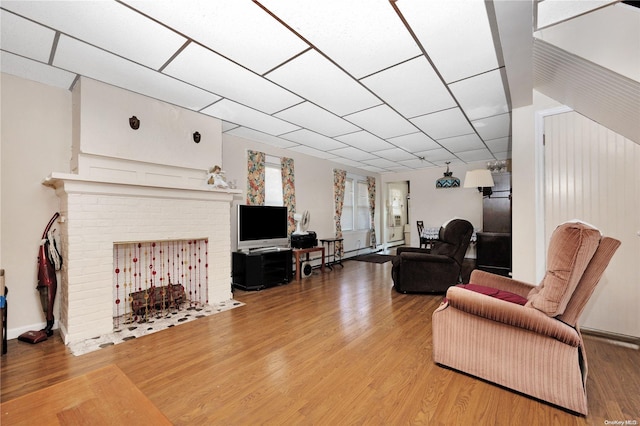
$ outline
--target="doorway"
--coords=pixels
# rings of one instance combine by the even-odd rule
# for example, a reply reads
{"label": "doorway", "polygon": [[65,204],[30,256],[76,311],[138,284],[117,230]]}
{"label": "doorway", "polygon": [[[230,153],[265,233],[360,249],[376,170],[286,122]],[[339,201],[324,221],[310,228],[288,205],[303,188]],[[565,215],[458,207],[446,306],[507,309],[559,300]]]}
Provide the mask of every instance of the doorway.
{"label": "doorway", "polygon": [[405,226],[408,222],[409,202],[409,181],[400,181],[398,182],[391,182],[387,183],[386,193],[385,226],[385,240],[387,247],[405,244]]}

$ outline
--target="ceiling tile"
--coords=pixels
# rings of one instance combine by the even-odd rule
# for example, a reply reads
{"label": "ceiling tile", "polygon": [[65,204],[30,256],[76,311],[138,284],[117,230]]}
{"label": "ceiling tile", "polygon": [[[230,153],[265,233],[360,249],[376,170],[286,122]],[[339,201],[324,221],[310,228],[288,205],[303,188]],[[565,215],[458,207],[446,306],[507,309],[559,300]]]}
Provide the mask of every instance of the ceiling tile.
{"label": "ceiling tile", "polygon": [[358,161],[373,159],[378,158],[377,156],[369,152],[363,151],[359,149],[352,147],[343,147],[335,150],[331,150],[331,154],[333,154],[340,157],[347,158]]}
{"label": "ceiling tile", "polygon": [[412,168],[400,163],[396,163],[395,165],[387,168],[387,170],[393,172],[408,171],[412,169]]}
{"label": "ceiling tile", "polygon": [[398,148],[394,148],[387,150],[379,151],[375,152],[375,155],[394,161],[408,160],[416,157],[412,154],[402,149]]}
{"label": "ceiling tile", "polygon": [[335,137],[338,140],[347,144],[366,151],[375,151],[392,148],[393,145],[378,137],[366,131],[361,131]]}
{"label": "ceiling tile", "polygon": [[251,140],[273,146],[281,148],[290,148],[299,145],[298,143],[287,140],[245,127],[239,126],[225,132],[224,133],[237,136],[246,139]]}
{"label": "ceiling tile", "polygon": [[381,103],[381,101],[355,80],[350,77],[318,53],[314,51],[308,51],[266,75],[269,79],[298,94],[308,100],[341,116],[373,106]]}
{"label": "ceiling tile", "polygon": [[483,161],[493,160],[494,157],[489,150],[483,148],[483,149],[474,150],[456,153],[457,156],[462,160],[466,162]]}
{"label": "ceiling tile", "polygon": [[235,123],[231,123],[226,121],[222,121],[222,132],[226,132],[236,128],[240,127],[242,127]]}
{"label": "ceiling tile", "polygon": [[363,164],[363,163],[349,159],[341,157],[335,157],[337,158],[332,158],[331,161],[349,166],[362,168]]}
{"label": "ceiling tile", "polygon": [[126,3],[148,15],[162,21],[183,34],[261,75],[303,51],[309,47],[305,42],[283,26],[256,4],[249,0],[218,1],[198,0],[128,1]]}
{"label": "ceiling tile", "polygon": [[415,152],[428,150],[433,149],[440,148],[441,146],[422,132],[414,133],[393,138],[389,138],[388,141],[393,144],[410,152]]}
{"label": "ceiling tile", "polygon": [[411,119],[410,121],[432,138],[439,139],[466,134],[472,133],[473,129],[460,109],[456,107]]}
{"label": "ceiling tile", "polygon": [[426,161],[429,161],[438,164],[444,164],[445,161],[452,161],[456,159],[456,157],[444,148],[438,148],[440,149],[429,150],[416,153],[419,157],[424,157]]}
{"label": "ceiling tile", "polygon": [[496,70],[454,83],[449,86],[451,90],[470,120],[502,114],[509,111],[503,83],[502,75],[500,70]]}
{"label": "ceiling tile", "polygon": [[486,148],[482,141],[477,134],[473,133],[466,135],[459,136],[438,140],[438,141],[443,147],[454,153],[479,149]]}
{"label": "ceiling tile", "polygon": [[511,137],[505,137],[503,138],[494,139],[490,140],[486,140],[485,143],[490,150],[494,153],[502,152],[506,152],[511,150]]}
{"label": "ceiling tile", "polygon": [[116,2],[106,1],[3,1],[2,6],[37,22],[45,22],[49,26],[53,27],[66,34],[83,40],[91,44],[155,69],[159,69],[185,42],[185,38],[123,5]]}
{"label": "ceiling tile", "polygon": [[364,160],[363,163],[365,163],[369,165],[382,168],[387,168],[392,167],[396,164],[394,162],[383,158],[375,158],[377,159]]}
{"label": "ceiling tile", "polygon": [[285,22],[321,51],[336,61],[339,65],[357,79],[420,54],[420,50],[390,5],[387,1],[353,0],[348,1],[334,0],[326,0],[314,2],[303,2],[296,0],[261,0],[260,3]]}
{"label": "ceiling tile", "polygon": [[509,113],[483,118],[472,122],[478,133],[485,141],[489,139],[495,139],[508,136],[511,134],[511,117]]}
{"label": "ceiling tile", "polygon": [[507,160],[511,158],[511,153],[510,151],[508,152],[498,152],[494,153],[495,158],[498,160]]}
{"label": "ceiling tile", "polygon": [[331,160],[336,157],[334,155],[324,151],[318,149],[303,145],[298,145],[289,149],[291,150],[315,157]]}
{"label": "ceiling tile", "polygon": [[250,71],[194,43],[190,43],[162,72],[229,99],[269,114],[276,112],[302,101],[299,97]]}
{"label": "ceiling tile", "polygon": [[370,165],[363,165],[359,167],[363,170],[369,171],[375,173],[383,173],[388,171],[388,169],[374,166]]}
{"label": "ceiling tile", "polygon": [[359,128],[351,123],[307,101],[275,114],[275,116],[303,127],[320,133],[330,137],[341,135],[359,130]]}
{"label": "ceiling tile", "polygon": [[456,105],[453,99],[448,91],[424,56],[416,58],[384,70],[361,80],[363,83],[401,114],[408,118],[452,107]]}
{"label": "ceiling tile", "polygon": [[282,135],[280,137],[297,142],[301,144],[323,150],[331,150],[345,147],[345,144],[328,137],[310,131],[306,129],[301,129]]}
{"label": "ceiling tile", "polygon": [[220,98],[210,93],[174,79],[79,41],[62,35],[59,40],[53,65],[109,84],[189,109],[198,110]]}
{"label": "ceiling tile", "polygon": [[2,51],[0,54],[0,71],[6,73],[35,81],[52,86],[64,89],[70,89],[77,75],[72,73],[38,62]]}
{"label": "ceiling tile", "polygon": [[414,0],[397,2],[398,7],[447,83],[449,83],[499,67],[484,1],[480,0],[467,0],[429,1]]}
{"label": "ceiling tile", "polygon": [[204,108],[201,112],[230,122],[235,123],[275,136],[298,129],[299,127],[279,119],[255,110],[227,99],[223,99],[208,107]]}
{"label": "ceiling tile", "polygon": [[379,106],[367,109],[344,117],[348,120],[379,137],[384,139],[411,133],[413,133],[417,130],[410,122],[386,105],[379,105]]}
{"label": "ceiling tile", "polygon": [[399,164],[401,164],[406,167],[414,169],[420,169],[425,168],[434,167],[434,164],[428,161],[415,158],[417,159],[399,161]]}
{"label": "ceiling tile", "polygon": [[45,63],[48,63],[52,48],[55,35],[54,31],[17,16],[4,10],[0,10],[0,46],[3,50]]}

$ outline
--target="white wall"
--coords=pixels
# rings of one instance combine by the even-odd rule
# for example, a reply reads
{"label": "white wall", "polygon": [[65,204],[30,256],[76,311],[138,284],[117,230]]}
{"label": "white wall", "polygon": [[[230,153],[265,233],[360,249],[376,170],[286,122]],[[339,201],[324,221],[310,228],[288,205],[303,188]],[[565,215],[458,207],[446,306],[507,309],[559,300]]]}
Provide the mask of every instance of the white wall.
{"label": "white wall", "polygon": [[[129,169],[125,173],[139,174],[139,169],[144,169],[145,182],[164,184],[182,174],[195,184],[205,186],[206,169],[222,161],[221,124],[219,120],[84,78],[74,92],[44,85],[2,73],[1,192],[1,267],[5,269],[5,280],[9,290],[8,301],[11,307],[8,319],[9,338],[16,337],[24,331],[43,328],[45,322],[36,287],[38,246],[44,228],[53,214],[60,210],[60,200],[53,189],[42,185],[42,181],[53,172],[70,173],[72,167],[73,147],[90,156],[91,169],[103,167],[101,177],[113,177],[122,172],[112,165]],[[135,131],[129,127],[128,119],[133,114],[142,119],[141,130]],[[190,135],[196,130],[202,133],[202,141],[196,145]],[[60,300],[58,296],[53,314],[59,318]],[[164,160],[173,167],[165,174]]]}
{"label": "white wall", "polygon": [[2,73],[1,78],[1,123],[1,179],[2,193],[0,226],[2,231],[0,266],[5,269],[9,308],[8,323],[9,337],[13,338],[25,330],[43,328],[45,322],[37,290],[37,270],[36,263],[39,244],[44,228],[53,214],[59,209],[59,200],[54,191],[42,185],[42,180],[53,171],[69,171],[71,152],[71,92]]}
{"label": "white wall", "polygon": [[540,278],[538,269],[544,262],[544,251],[540,252],[536,244],[538,231],[544,231],[540,228],[542,218],[537,217],[539,204],[536,198],[536,192],[537,172],[540,165],[535,162],[544,160],[540,155],[541,151],[536,148],[535,131],[535,117],[537,113],[559,107],[558,102],[539,93],[534,90],[533,105],[514,109],[512,113],[512,207],[512,252],[517,254],[512,257],[512,264],[513,278],[532,283],[537,283]]}
{"label": "white wall", "polygon": [[620,3],[612,6],[606,7],[534,33],[536,37],[634,80],[640,81],[640,9]]}
{"label": "white wall", "polygon": [[[74,134],[74,145],[79,145],[79,151],[84,154],[97,155],[109,158],[178,167],[206,170],[221,162],[221,121],[212,117],[178,107],[84,77],[74,86],[74,123],[80,123],[77,134]],[[133,130],[128,123],[131,116],[136,116],[141,122],[139,130]],[[201,135],[201,140],[198,144],[193,141],[193,134],[197,130]],[[85,170],[78,170],[80,174],[84,174]]]}
{"label": "white wall", "polygon": [[[333,188],[333,170],[337,168],[364,177],[377,175],[372,173],[317,158],[238,137],[233,135],[223,134],[223,162],[228,182],[236,180],[238,188],[244,192],[237,202],[244,204],[246,195],[247,163],[247,149],[264,152],[269,155],[293,158],[294,162],[296,197],[296,205],[298,213],[307,209],[310,213],[311,218],[309,230],[316,232],[318,238],[329,238],[335,236]],[[349,251],[368,246],[368,232],[343,232],[345,250]],[[382,189],[379,177],[377,177],[377,187],[376,230],[379,243],[382,229],[380,225],[380,196]],[[232,226],[232,241],[235,241],[235,222]]]}
{"label": "white wall", "polygon": [[[482,229],[482,197],[476,188],[456,188],[444,189],[435,187],[435,183],[438,178],[443,177],[446,167],[432,168],[408,172],[383,174],[382,179],[383,184],[400,181],[409,181],[410,193],[410,205],[408,222],[411,230],[411,245],[416,247],[420,244],[415,221],[420,220],[424,222],[425,227],[437,227],[453,217],[463,218],[469,220],[475,228]],[[486,168],[486,162],[464,164],[450,164],[450,171],[461,180],[463,186],[466,171],[481,168]],[[381,202],[386,204],[386,199]]]}

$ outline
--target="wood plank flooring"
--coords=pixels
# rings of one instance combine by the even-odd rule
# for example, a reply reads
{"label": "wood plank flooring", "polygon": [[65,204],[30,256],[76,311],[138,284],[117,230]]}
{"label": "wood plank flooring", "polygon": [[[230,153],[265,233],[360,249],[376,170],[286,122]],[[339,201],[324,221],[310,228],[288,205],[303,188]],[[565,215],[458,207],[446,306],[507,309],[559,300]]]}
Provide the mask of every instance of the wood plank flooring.
{"label": "wood plank flooring", "polygon": [[1,364],[1,402],[7,401],[114,363],[170,421],[176,425],[315,424],[416,424],[603,425],[607,421],[640,421],[640,351],[585,337],[589,366],[588,392],[589,416],[583,417],[463,374],[435,365],[432,360],[431,316],[443,296],[399,294],[392,289],[390,275],[391,263],[378,264],[345,260],[343,268],[337,267],[298,282],[258,292],[236,292],[234,297],[247,305],[78,357],[71,355],[58,336],[35,346],[12,340]]}
{"label": "wood plank flooring", "polygon": [[84,424],[98,426],[134,424],[171,425],[169,421],[140,391],[116,365],[110,365],[2,403],[1,419],[3,424],[45,425],[50,424]]}

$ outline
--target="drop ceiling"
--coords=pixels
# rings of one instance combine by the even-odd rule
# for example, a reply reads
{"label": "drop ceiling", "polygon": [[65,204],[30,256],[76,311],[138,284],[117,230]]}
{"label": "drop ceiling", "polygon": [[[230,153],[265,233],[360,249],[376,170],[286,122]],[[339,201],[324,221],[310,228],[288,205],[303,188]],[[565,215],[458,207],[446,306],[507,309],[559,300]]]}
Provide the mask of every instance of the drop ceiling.
{"label": "drop ceiling", "polygon": [[[70,90],[81,75],[221,119],[225,133],[375,172],[383,173],[469,162],[503,160],[511,157],[511,107],[518,106],[507,83],[532,86],[530,76],[520,83],[510,76],[501,40],[524,36],[525,44],[514,48],[532,49],[532,5],[516,10],[525,24],[520,33],[500,31],[499,2],[399,0],[317,0],[189,0],[125,1],[1,1],[1,71]],[[504,20],[516,19],[508,13]]]}

